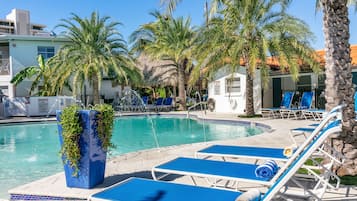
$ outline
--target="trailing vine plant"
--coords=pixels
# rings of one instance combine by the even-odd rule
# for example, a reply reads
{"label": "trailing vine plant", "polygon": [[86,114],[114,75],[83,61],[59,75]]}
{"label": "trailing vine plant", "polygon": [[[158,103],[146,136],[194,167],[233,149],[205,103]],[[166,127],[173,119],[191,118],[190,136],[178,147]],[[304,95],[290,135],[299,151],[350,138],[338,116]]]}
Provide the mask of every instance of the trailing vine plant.
{"label": "trailing vine plant", "polygon": [[83,129],[82,128],[79,117],[78,112],[79,107],[75,105],[67,107],[62,111],[62,113],[60,117],[61,122],[60,123],[62,126],[62,133],[63,143],[60,151],[63,161],[63,163],[68,163],[73,169],[74,175],[72,176],[76,176],[78,175],[79,165],[78,167],[78,162],[80,158],[80,150],[79,143],[80,135]]}
{"label": "trailing vine plant", "polygon": [[97,130],[99,138],[100,139],[102,143],[102,147],[104,151],[108,151],[109,148],[113,148],[116,146],[115,145],[111,143],[112,134],[114,117],[114,111],[111,105],[105,104],[96,104],[92,109],[97,111],[99,112],[97,115],[98,121],[98,125]]}
{"label": "trailing vine plant", "polygon": [[[80,150],[79,143],[80,135],[83,130],[80,122],[78,110],[80,109],[78,106],[74,105],[65,108],[60,116],[62,128],[63,144],[61,150],[61,155],[66,157],[63,157],[64,163],[68,163],[73,169],[73,176],[78,176],[80,155]],[[113,125],[114,115],[114,111],[111,105],[105,104],[97,104],[90,109],[98,111],[96,118],[97,118],[97,130],[98,136],[102,144],[102,149],[107,152],[111,148],[116,147],[111,143]]]}

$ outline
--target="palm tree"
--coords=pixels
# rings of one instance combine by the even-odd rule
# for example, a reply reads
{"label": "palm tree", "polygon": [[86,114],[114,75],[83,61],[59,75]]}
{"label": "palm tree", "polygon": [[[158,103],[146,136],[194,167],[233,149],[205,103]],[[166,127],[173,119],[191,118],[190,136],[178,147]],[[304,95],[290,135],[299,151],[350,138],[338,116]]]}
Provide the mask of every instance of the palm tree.
{"label": "palm tree", "polygon": [[61,84],[70,78],[73,85],[73,94],[77,96],[77,90],[82,89],[85,83],[89,83],[93,89],[93,100],[94,104],[99,104],[99,92],[102,79],[110,74],[114,76],[118,81],[128,83],[128,75],[133,75],[137,77],[138,73],[130,59],[125,42],[115,27],[121,23],[113,22],[108,22],[109,17],[101,17],[94,11],[89,19],[85,18],[83,19],[74,13],[69,19],[62,19],[63,23],[57,26],[66,29],[65,36],[69,39],[70,43],[64,45],[56,55],[50,61],[54,66],[56,70],[54,75],[58,75],[53,80],[57,83]]}
{"label": "palm tree", "polygon": [[42,88],[38,89],[38,95],[41,96],[47,96],[56,95],[56,93],[51,90],[50,91],[51,86],[50,81],[52,75],[52,70],[49,65],[44,59],[42,55],[40,54],[37,59],[38,61],[38,66],[30,66],[22,70],[15,75],[10,82],[13,84],[17,85],[19,84],[27,78],[28,79],[34,77],[29,93],[29,96],[31,96],[32,92],[36,90],[39,86],[42,86]]}
{"label": "palm tree", "polygon": [[[209,73],[214,72],[225,65],[231,66],[232,73],[241,65],[245,66],[246,70],[246,115],[251,116],[255,114],[253,96],[253,81],[255,74],[255,70],[260,67],[263,77],[267,79],[268,65],[267,57],[270,56],[278,60],[283,69],[288,68],[292,74],[294,79],[297,80],[301,61],[311,65],[316,72],[319,66],[317,62],[314,58],[314,51],[309,45],[309,41],[311,33],[305,23],[287,14],[285,11],[290,1],[240,0],[228,0],[222,2],[221,8],[214,19],[213,17],[207,27],[203,29],[199,37],[201,40],[198,51],[201,58],[198,67],[206,67],[205,71]],[[198,71],[197,69],[193,81],[197,79]]]}
{"label": "palm tree", "polygon": [[195,32],[190,25],[190,19],[185,19],[181,18],[175,19],[174,18],[161,15],[158,11],[153,13],[151,13],[157,20],[151,23],[143,25],[131,35],[131,41],[133,44],[133,51],[139,52],[143,52],[151,57],[155,60],[167,60],[172,62],[177,71],[178,79],[178,85],[180,104],[179,110],[186,110],[186,86],[185,88],[186,80],[186,70],[192,66],[192,49],[194,45]]}
{"label": "palm tree", "polygon": [[332,1],[328,0],[319,0],[315,2],[318,7],[322,8],[323,14],[323,27],[325,39],[325,62],[326,60],[325,69],[326,78],[325,83],[326,87],[325,91],[326,105],[326,109],[329,110],[337,105],[346,104],[346,106],[343,110],[343,119],[342,117],[343,132],[338,139],[333,141],[335,148],[345,155],[347,160],[342,166],[337,169],[337,173],[341,176],[346,175],[357,175],[357,163],[355,154],[347,154],[350,153],[355,153],[357,150],[357,137],[356,133],[357,129],[355,121],[355,114],[353,97],[354,91],[352,79],[350,49],[349,39],[350,37],[349,30],[348,7],[348,3],[353,3],[357,6],[356,1],[340,0],[336,0]]}

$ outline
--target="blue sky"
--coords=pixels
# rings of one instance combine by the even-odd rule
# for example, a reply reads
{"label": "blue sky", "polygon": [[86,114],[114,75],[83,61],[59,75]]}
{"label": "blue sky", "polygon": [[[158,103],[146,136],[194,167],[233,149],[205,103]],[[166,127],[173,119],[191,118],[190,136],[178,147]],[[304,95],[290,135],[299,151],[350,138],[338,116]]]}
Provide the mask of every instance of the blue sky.
{"label": "blue sky", "polygon": [[[65,19],[69,17],[71,12],[83,17],[89,16],[92,11],[98,11],[101,16],[110,16],[113,21],[118,21],[124,24],[118,29],[123,35],[126,40],[130,34],[142,24],[149,22],[153,20],[149,13],[150,12],[160,8],[159,0],[62,0],[58,1],[46,0],[0,0],[0,18],[4,18],[14,8],[29,10],[31,14],[30,18],[32,22],[47,25],[47,30],[51,30],[59,23],[61,19]],[[289,13],[305,21],[315,35],[315,39],[311,45],[316,49],[324,49],[324,42],[322,28],[322,12],[315,13],[315,0],[294,0],[289,9]],[[193,25],[198,25],[202,24],[204,20],[203,15],[203,7],[205,0],[183,0],[179,6],[175,14],[177,16],[191,16]],[[350,41],[351,44],[357,44],[357,14],[350,8],[350,32],[351,36]]]}

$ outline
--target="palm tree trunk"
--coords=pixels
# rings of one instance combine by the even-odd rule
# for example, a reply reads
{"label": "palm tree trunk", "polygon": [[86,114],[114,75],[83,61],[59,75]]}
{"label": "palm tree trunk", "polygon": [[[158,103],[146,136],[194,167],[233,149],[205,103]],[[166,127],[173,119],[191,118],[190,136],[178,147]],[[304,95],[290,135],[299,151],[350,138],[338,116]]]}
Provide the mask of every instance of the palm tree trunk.
{"label": "palm tree trunk", "polygon": [[326,109],[329,111],[335,106],[342,104],[347,104],[347,107],[343,111],[343,120],[342,118],[343,132],[339,137],[339,138],[332,141],[334,147],[346,156],[346,162],[340,167],[336,167],[336,170],[339,176],[348,175],[357,175],[357,153],[357,141],[357,137],[354,131],[357,131],[357,127],[355,127],[355,116],[353,95],[354,91],[352,80],[349,35],[349,22],[348,15],[347,0],[321,0],[323,11],[323,22],[325,38],[326,60],[326,64],[325,68],[326,78],[325,84],[326,84],[325,94],[326,102]]}
{"label": "palm tree trunk", "polygon": [[92,76],[93,86],[93,104],[95,105],[100,103],[99,90],[99,85],[98,78],[94,75]]}
{"label": "palm tree trunk", "polygon": [[253,77],[251,72],[249,72],[248,63],[246,66],[246,114],[247,116],[251,116],[255,115],[254,106],[254,102],[253,81]]}
{"label": "palm tree trunk", "polygon": [[179,110],[186,110],[186,100],[185,85],[186,81],[185,80],[185,67],[187,62],[186,58],[183,62],[178,64],[178,81],[179,99]]}

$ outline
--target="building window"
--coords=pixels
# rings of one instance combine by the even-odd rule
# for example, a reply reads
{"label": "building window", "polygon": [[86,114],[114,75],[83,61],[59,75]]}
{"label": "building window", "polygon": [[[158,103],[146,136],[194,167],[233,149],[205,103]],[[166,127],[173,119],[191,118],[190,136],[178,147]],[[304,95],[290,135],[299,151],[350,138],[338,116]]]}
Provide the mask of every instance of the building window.
{"label": "building window", "polygon": [[311,82],[311,75],[302,75],[304,76],[300,76],[299,79],[296,84],[297,91],[302,92],[307,91],[311,91],[312,87]]}
{"label": "building window", "polygon": [[214,84],[214,95],[220,95],[220,81],[215,81]]}
{"label": "building window", "polygon": [[38,55],[43,55],[41,56],[45,59],[48,59],[54,56],[55,52],[55,48],[53,47],[38,46]]}
{"label": "building window", "polygon": [[225,88],[226,93],[237,93],[241,92],[241,85],[240,78],[238,77],[234,77],[236,78],[226,78],[225,82],[226,84],[226,88]]}
{"label": "building window", "polygon": [[0,96],[3,95],[8,96],[9,94],[8,87],[6,86],[0,86]]}

